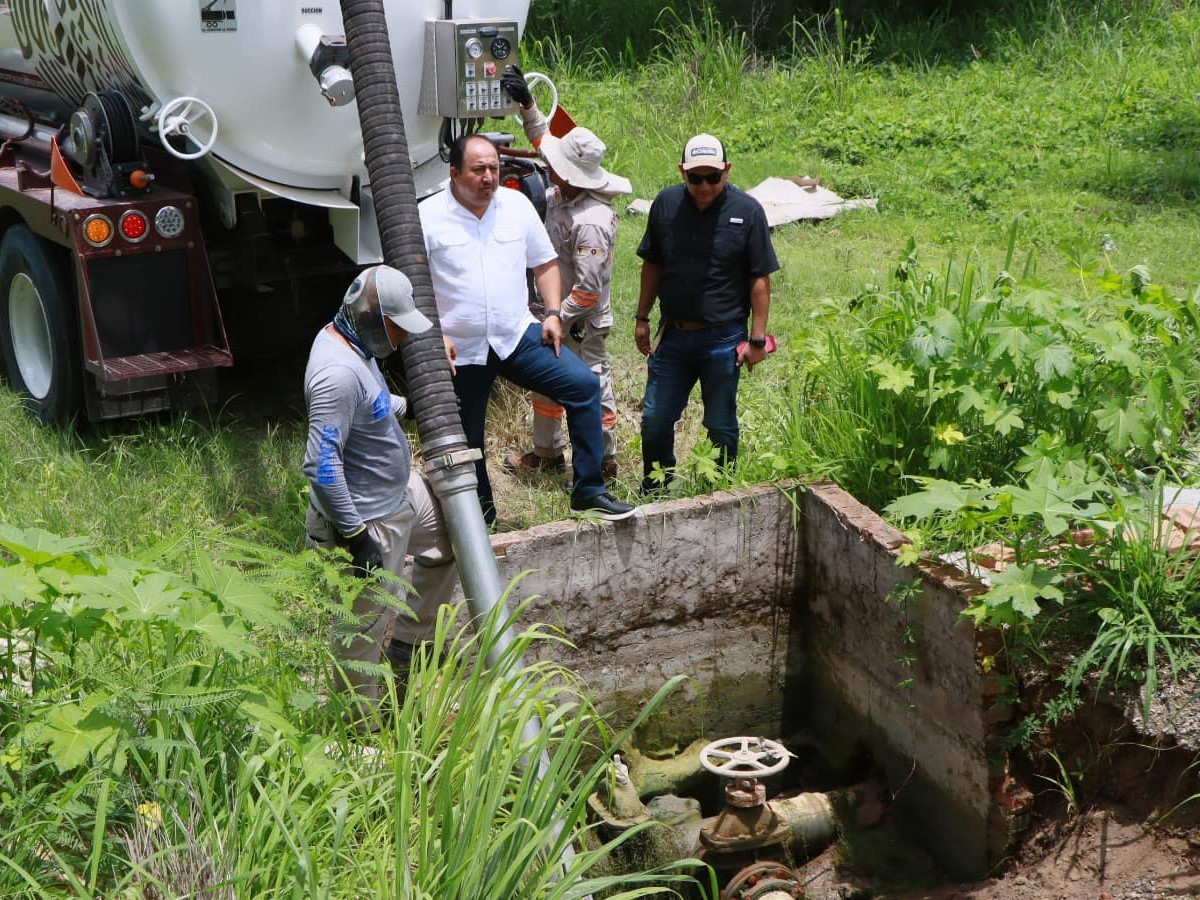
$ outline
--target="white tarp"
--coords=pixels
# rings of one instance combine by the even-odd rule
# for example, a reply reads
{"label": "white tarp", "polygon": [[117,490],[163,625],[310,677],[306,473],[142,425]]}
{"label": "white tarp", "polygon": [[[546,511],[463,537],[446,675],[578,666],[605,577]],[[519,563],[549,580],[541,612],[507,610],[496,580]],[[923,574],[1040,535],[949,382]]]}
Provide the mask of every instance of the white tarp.
{"label": "white tarp", "polygon": [[[830,218],[842,211],[859,208],[876,209],[877,199],[845,199],[818,184],[814,179],[806,177],[797,179],[776,177],[769,177],[747,192],[762,204],[771,228],[801,220],[821,220]],[[628,211],[632,213],[645,214],[649,211],[650,201],[637,199],[629,204]]]}

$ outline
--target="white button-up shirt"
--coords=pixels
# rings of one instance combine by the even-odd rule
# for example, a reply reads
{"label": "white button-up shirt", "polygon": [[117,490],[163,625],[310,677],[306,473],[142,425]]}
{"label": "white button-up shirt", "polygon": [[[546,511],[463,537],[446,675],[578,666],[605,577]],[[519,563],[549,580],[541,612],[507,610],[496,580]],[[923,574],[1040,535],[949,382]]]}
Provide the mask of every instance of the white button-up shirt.
{"label": "white button-up shirt", "polygon": [[441,329],[455,343],[458,365],[486,364],[489,345],[502,360],[512,353],[528,326],[537,322],[528,310],[527,268],[535,268],[558,257],[532,203],[518,191],[499,187],[482,218],[478,218],[458,202],[449,188],[423,202],[419,208]]}

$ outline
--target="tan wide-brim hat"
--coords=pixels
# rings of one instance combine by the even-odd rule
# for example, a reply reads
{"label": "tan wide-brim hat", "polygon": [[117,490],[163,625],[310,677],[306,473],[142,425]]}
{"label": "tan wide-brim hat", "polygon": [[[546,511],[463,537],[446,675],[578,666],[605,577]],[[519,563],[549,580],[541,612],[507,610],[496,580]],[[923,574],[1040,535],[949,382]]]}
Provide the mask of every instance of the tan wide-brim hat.
{"label": "tan wide-brim hat", "polygon": [[608,172],[601,165],[607,146],[589,129],[582,127],[575,127],[560,139],[548,134],[542,138],[539,149],[547,162],[558,176],[573,187],[605,194],[632,194],[632,185],[628,179]]}

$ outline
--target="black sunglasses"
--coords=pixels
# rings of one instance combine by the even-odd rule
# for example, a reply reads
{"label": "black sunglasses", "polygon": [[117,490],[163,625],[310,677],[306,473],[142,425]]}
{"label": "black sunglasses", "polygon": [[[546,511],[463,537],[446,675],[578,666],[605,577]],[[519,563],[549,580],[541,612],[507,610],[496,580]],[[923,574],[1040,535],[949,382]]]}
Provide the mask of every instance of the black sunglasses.
{"label": "black sunglasses", "polygon": [[702,174],[695,172],[689,172],[685,174],[688,182],[693,185],[699,185],[705,182],[710,185],[715,185],[719,184],[724,175],[724,171],[712,172],[714,173]]}

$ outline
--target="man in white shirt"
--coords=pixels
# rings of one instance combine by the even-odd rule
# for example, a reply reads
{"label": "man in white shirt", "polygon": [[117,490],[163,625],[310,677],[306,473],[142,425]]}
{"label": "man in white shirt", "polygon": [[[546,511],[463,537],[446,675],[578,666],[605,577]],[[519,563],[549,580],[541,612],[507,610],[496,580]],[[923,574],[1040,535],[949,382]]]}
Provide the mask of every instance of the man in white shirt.
{"label": "man in white shirt", "polygon": [[[450,188],[420,205],[420,213],[439,318],[451,363],[468,446],[483,450],[488,399],[495,376],[501,375],[517,385],[552,398],[565,409],[573,456],[572,512],[609,520],[626,519],[635,509],[608,493],[601,472],[604,443],[601,420],[599,377],[575,355],[562,349],[561,286],[556,252],[532,204],[516,190],[499,190],[499,161],[495,146],[483,135],[466,135],[455,141],[450,150]],[[478,489],[485,522],[494,523],[496,512],[484,458],[477,463]],[[529,311],[525,269],[531,269],[547,308],[545,321],[539,324]]]}

